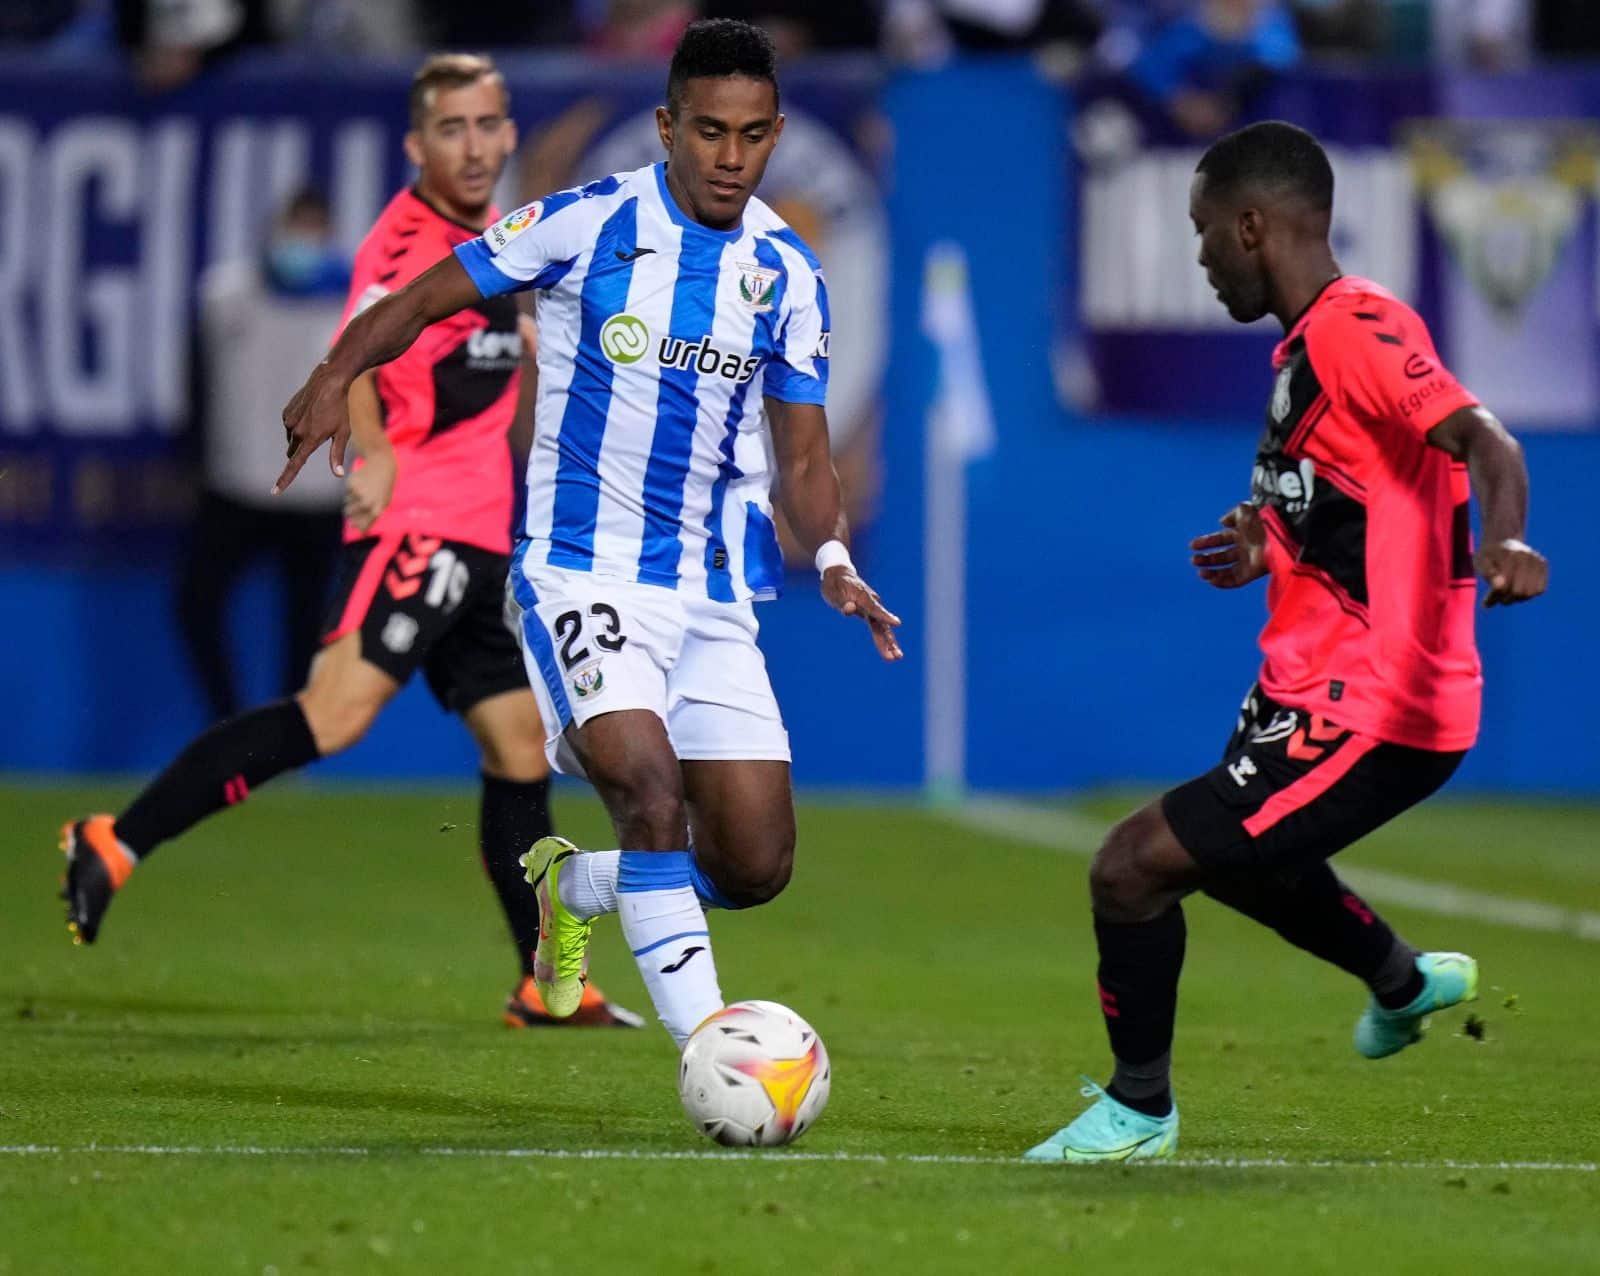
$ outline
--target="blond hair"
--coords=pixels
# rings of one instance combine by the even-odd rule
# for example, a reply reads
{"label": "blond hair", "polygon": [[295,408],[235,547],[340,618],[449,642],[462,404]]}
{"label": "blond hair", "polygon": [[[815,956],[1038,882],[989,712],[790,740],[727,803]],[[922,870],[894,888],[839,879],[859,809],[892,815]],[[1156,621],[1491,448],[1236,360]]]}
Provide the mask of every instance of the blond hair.
{"label": "blond hair", "polygon": [[439,90],[450,90],[467,87],[490,77],[498,83],[507,111],[509,111],[509,92],[502,74],[492,59],[484,55],[453,53],[440,53],[429,56],[418,69],[412,79],[409,94],[409,110],[412,128],[421,128]]}

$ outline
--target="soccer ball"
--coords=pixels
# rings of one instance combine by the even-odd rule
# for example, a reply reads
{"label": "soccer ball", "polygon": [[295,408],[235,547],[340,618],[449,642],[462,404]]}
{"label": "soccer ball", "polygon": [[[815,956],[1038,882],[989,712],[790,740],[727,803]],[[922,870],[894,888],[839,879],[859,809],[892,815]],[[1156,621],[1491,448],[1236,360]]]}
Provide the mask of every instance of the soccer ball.
{"label": "soccer ball", "polygon": [[730,1146],[779,1146],[797,1139],[823,1113],[830,1091],[831,1068],[826,1048],[813,1028],[793,1011],[772,1001],[751,1000],[731,1004],[702,1023],[686,1044],[680,1061],[678,1093],[692,1123],[717,1143]]}

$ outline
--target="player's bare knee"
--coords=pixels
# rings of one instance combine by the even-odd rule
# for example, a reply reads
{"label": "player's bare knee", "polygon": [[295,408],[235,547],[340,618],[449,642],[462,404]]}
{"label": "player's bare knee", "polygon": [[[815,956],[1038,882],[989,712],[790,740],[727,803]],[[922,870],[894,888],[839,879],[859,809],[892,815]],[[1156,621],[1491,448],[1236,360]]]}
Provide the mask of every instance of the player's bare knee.
{"label": "player's bare knee", "polygon": [[1089,878],[1091,899],[1095,915],[1109,921],[1138,921],[1152,906],[1157,884],[1151,879],[1146,858],[1142,854],[1142,837],[1137,817],[1131,817],[1117,825],[1108,833],[1091,864]]}
{"label": "player's bare knee", "polygon": [[718,883],[737,908],[756,907],[774,900],[788,885],[792,877],[794,853],[794,836],[774,836],[742,849],[737,863],[728,865],[721,875],[729,880]]}
{"label": "player's bare knee", "polygon": [[483,772],[497,778],[518,783],[530,783],[543,778],[549,773],[542,736],[536,734],[510,736],[502,734],[495,737],[479,739],[480,758]]}
{"label": "player's bare knee", "polygon": [[687,846],[688,832],[686,808],[678,787],[666,783],[645,781],[624,787],[611,804],[616,831],[624,846],[663,850],[682,849]]}
{"label": "player's bare knee", "polygon": [[297,697],[320,755],[327,756],[350,748],[364,736],[381,706],[363,697],[341,694],[313,685]]}

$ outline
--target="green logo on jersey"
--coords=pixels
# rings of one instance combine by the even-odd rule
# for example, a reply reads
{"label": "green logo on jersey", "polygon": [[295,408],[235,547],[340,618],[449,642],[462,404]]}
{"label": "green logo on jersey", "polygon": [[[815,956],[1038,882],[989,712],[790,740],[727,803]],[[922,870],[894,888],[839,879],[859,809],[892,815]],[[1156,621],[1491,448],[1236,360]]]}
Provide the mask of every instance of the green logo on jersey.
{"label": "green logo on jersey", "polygon": [[650,339],[649,328],[640,319],[625,313],[619,313],[606,321],[600,330],[599,341],[602,350],[608,359],[617,364],[630,365],[638,361],[648,350]]}

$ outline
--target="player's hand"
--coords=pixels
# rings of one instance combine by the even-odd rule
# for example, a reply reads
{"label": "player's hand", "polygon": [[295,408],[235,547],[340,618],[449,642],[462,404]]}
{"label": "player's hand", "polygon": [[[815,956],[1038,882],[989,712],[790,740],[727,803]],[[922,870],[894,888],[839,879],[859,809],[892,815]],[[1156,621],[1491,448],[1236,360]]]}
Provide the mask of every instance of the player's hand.
{"label": "player's hand", "polygon": [[1548,562],[1542,555],[1520,540],[1508,539],[1484,544],[1475,555],[1475,567],[1490,588],[1484,600],[1485,608],[1531,600],[1546,591],[1548,579]]}
{"label": "player's hand", "polygon": [[1218,588],[1228,589],[1237,588],[1258,579],[1267,573],[1266,534],[1257,507],[1244,502],[1231,510],[1219,520],[1224,530],[1203,535],[1191,540],[1192,561],[1204,581]]}
{"label": "player's hand", "polygon": [[288,487],[313,453],[323,442],[332,439],[329,460],[330,469],[335,476],[345,476],[345,454],[350,432],[348,413],[349,384],[340,379],[325,360],[315,368],[306,382],[283,409],[283,423],[286,434],[288,462],[271,490],[275,495]]}
{"label": "player's hand", "polygon": [[861,616],[869,626],[874,643],[881,657],[887,661],[897,661],[904,656],[893,630],[901,624],[900,618],[887,610],[874,590],[848,565],[832,566],[823,574],[821,588],[823,596],[829,604],[846,616]]}
{"label": "player's hand", "polygon": [[362,533],[366,533],[386,509],[391,499],[397,471],[397,461],[391,447],[365,455],[362,465],[352,474],[347,483],[343,509],[345,518]]}

